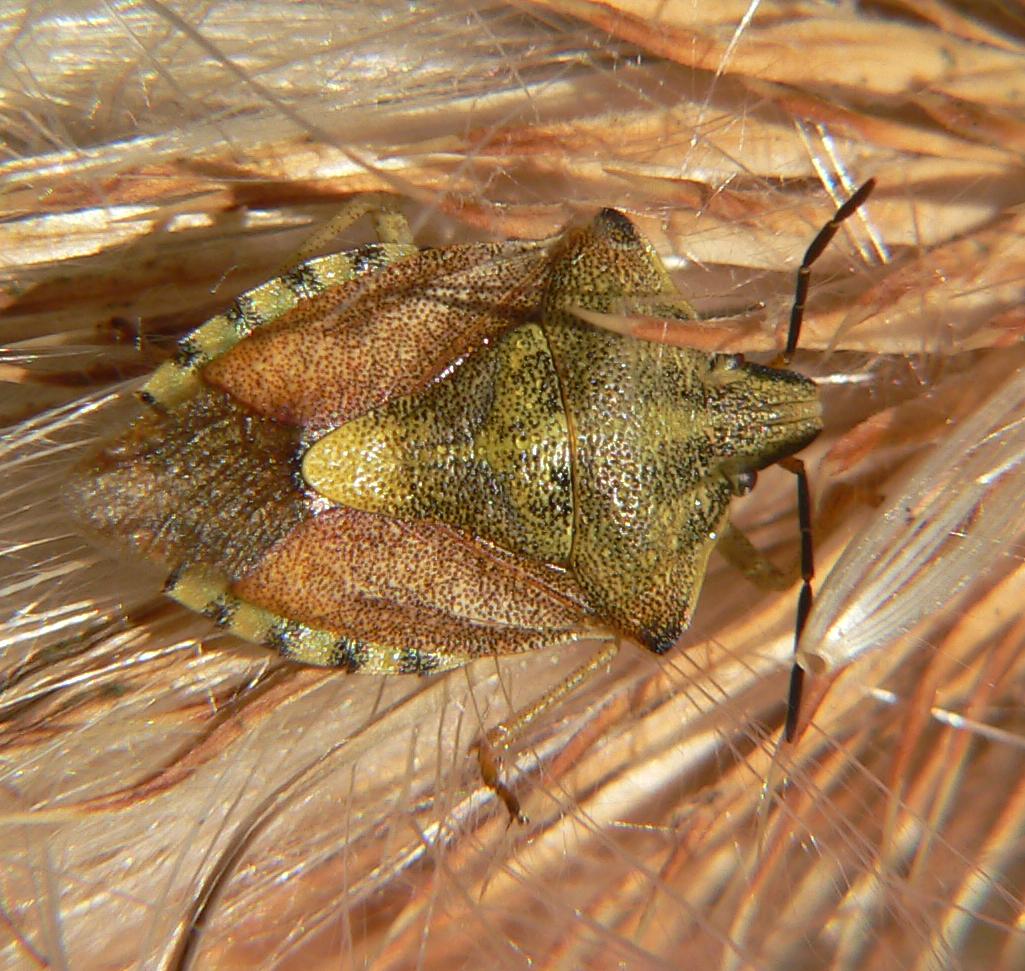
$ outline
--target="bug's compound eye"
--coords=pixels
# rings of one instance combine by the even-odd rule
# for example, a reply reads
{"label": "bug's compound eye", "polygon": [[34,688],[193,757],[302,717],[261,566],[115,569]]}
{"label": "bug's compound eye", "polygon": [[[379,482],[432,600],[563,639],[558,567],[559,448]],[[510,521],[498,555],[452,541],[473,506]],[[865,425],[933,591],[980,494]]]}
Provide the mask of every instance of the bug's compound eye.
{"label": "bug's compound eye", "polygon": [[743,471],[736,474],[731,481],[731,487],[735,496],[743,496],[749,494],[754,488],[757,482],[757,473],[753,471]]}
{"label": "bug's compound eye", "polygon": [[711,369],[715,371],[724,372],[735,371],[740,369],[744,363],[744,356],[741,354],[714,354],[711,358]]}
{"label": "bug's compound eye", "polygon": [[710,355],[709,360],[708,382],[711,387],[718,388],[726,387],[743,378],[744,374],[743,370],[744,358],[742,354],[732,354],[719,353]]}

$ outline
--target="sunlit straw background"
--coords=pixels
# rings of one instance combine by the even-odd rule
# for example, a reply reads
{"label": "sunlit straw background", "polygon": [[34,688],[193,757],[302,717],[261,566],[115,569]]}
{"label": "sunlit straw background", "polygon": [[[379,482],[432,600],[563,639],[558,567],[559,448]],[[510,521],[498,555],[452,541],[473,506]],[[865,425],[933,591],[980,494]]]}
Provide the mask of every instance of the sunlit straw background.
{"label": "sunlit straw background", "polygon": [[[1016,3],[621,2],[136,2],[6,3],[0,11],[3,128],[0,343],[0,966],[5,968],[740,969],[1013,969],[1025,966],[1025,754],[1023,750],[1025,455],[1025,15]],[[68,468],[137,412],[132,392],[181,335],[281,268],[353,191],[397,192],[425,245],[548,235],[608,204],[625,209],[661,251],[682,290],[713,323],[648,335],[766,355],[781,347],[796,269],[806,245],[837,204],[870,175],[879,187],[817,264],[797,368],[822,381],[828,431],[805,453],[815,494],[818,603],[803,647],[815,671],[795,746],[779,748],[796,594],[761,594],[714,556],[695,622],[676,651],[661,659],[627,646],[609,672],[550,715],[506,761],[531,823],[512,828],[466,752],[476,737],[586,658],[589,646],[493,662],[427,679],[362,677],[291,667],[263,650],[235,642],[160,596],[161,570],[84,536],[61,500]],[[798,551],[792,476],[771,469],[735,514],[757,544],[786,566]],[[361,226],[336,247],[370,238]]]}

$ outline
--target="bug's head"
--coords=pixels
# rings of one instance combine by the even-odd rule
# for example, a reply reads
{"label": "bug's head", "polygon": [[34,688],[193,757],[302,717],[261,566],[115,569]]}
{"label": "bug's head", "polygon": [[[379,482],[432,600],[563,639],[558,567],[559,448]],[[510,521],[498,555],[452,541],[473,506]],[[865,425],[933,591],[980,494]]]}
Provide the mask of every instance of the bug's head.
{"label": "bug's head", "polygon": [[731,474],[755,472],[799,451],[811,442],[822,429],[821,406],[817,387],[813,381],[792,371],[745,362],[740,355],[719,354],[710,356],[705,386],[714,437],[726,471]]}

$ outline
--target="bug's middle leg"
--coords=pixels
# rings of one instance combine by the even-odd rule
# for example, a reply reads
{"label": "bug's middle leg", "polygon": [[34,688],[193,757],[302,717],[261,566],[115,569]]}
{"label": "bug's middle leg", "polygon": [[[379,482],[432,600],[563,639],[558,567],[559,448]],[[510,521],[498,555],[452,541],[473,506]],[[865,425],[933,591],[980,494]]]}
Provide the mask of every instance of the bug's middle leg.
{"label": "bug's middle leg", "polygon": [[512,717],[491,728],[475,746],[482,779],[500,798],[508,810],[510,817],[525,824],[529,819],[521,810],[519,801],[512,789],[502,780],[498,752],[508,748],[537,719],[581,686],[616,657],[620,646],[618,639],[612,639],[585,663],[570,673],[566,678],[528,706],[515,713]]}

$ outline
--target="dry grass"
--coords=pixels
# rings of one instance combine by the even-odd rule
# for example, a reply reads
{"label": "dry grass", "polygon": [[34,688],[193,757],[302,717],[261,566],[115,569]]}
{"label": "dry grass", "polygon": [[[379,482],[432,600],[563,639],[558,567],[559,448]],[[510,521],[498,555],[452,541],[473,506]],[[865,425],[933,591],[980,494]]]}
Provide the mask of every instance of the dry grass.
{"label": "dry grass", "polygon": [[[0,675],[0,965],[13,967],[698,968],[1017,968],[1023,955],[1022,544],[1025,247],[1021,62],[1025,22],[1016,8],[907,0],[877,5],[545,2],[533,4],[151,3],[8,4],[0,22],[4,127],[0,403],[7,426],[0,447]],[[161,575],[82,537],[60,503],[66,467],[132,412],[130,391],[181,334],[278,269],[351,192],[374,188],[403,193],[420,240],[435,244],[485,237],[543,235],[603,204],[629,209],[704,313],[735,316],[720,329],[674,336],[755,350],[778,346],[802,249],[839,199],[870,175],[880,186],[817,267],[799,366],[823,381],[828,430],[807,454],[817,498],[819,602],[804,649],[820,658],[797,747],[778,749],[795,595],[761,596],[714,562],[696,621],[679,650],[662,660],[628,649],[607,676],[540,726],[521,750],[519,789],[533,824],[511,830],[466,756],[472,739],[578,662],[587,647],[475,666],[430,680],[365,678],[290,668],[264,652],[228,641],[159,596]],[[769,471],[737,517],[783,563],[797,548],[790,477]]]}

